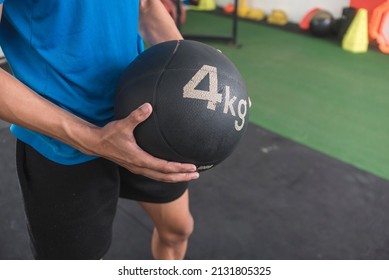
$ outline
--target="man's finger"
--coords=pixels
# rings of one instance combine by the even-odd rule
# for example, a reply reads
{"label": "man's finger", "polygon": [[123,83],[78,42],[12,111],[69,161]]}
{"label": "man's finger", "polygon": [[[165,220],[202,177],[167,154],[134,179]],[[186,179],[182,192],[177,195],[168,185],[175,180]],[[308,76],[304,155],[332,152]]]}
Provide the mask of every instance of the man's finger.
{"label": "man's finger", "polygon": [[130,114],[125,120],[127,121],[129,129],[134,130],[137,125],[144,121],[150,116],[152,112],[152,108],[151,104],[147,103],[144,104],[132,112]]}
{"label": "man's finger", "polygon": [[163,173],[153,170],[147,168],[135,167],[131,167],[129,170],[134,173],[150,178],[155,180],[169,183],[184,182],[194,180],[199,178],[199,173],[197,172],[185,173]]}
{"label": "man's finger", "polygon": [[167,161],[163,159],[157,158],[140,149],[137,158],[133,163],[136,167],[145,168],[157,171],[161,173],[169,174],[170,173],[188,173],[195,172],[197,169],[194,164],[173,162]]}

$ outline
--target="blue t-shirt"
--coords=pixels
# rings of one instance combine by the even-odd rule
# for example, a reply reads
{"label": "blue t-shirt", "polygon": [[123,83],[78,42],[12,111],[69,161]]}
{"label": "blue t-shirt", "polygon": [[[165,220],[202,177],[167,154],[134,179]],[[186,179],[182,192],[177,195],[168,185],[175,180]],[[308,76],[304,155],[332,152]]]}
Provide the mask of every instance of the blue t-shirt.
{"label": "blue t-shirt", "polygon": [[[94,0],[5,0],[0,28],[0,44],[15,77],[47,99],[68,111],[98,126],[103,126],[113,119],[114,94],[119,77],[128,64],[142,51],[142,43],[138,33],[139,0],[122,0],[118,1]],[[63,164],[77,164],[94,158],[84,154],[61,142],[46,136],[12,124],[11,130],[16,137],[32,146],[43,155],[53,161]]]}

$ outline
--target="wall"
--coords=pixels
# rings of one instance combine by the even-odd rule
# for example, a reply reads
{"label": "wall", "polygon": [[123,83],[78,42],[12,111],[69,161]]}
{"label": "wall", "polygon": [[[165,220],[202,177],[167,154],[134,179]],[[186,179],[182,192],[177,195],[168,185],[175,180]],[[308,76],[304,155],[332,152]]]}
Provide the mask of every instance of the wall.
{"label": "wall", "polygon": [[[286,12],[288,16],[290,22],[298,23],[309,10],[316,7],[327,10],[333,14],[333,16],[337,18],[341,16],[343,7],[348,7],[351,0],[247,0],[249,5],[254,8],[259,8],[263,10],[268,14],[274,9],[280,9]],[[216,0],[217,5],[222,6],[233,2],[233,0]]]}

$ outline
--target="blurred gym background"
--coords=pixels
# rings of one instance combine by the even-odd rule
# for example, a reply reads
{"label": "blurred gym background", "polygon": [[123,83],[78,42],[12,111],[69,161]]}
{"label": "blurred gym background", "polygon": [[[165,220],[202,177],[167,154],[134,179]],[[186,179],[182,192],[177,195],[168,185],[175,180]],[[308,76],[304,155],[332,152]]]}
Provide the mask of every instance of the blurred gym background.
{"label": "blurred gym background", "polygon": [[[245,80],[253,104],[250,113],[250,126],[238,148],[225,162],[202,175],[191,187],[191,208],[197,224],[188,249],[187,259],[389,259],[389,253],[389,128],[389,98],[386,74],[389,69],[388,43],[389,25],[387,19],[389,8],[388,1],[376,0],[342,0],[336,1],[314,0],[216,0],[182,1],[164,0],[166,6],[176,20],[185,38],[199,40],[218,48],[234,62]],[[8,129],[9,124],[0,121],[0,259],[31,259],[26,228],[15,170],[14,153],[14,140]],[[153,226],[135,203],[121,200],[115,222],[114,239],[106,259],[151,259],[149,244]]]}

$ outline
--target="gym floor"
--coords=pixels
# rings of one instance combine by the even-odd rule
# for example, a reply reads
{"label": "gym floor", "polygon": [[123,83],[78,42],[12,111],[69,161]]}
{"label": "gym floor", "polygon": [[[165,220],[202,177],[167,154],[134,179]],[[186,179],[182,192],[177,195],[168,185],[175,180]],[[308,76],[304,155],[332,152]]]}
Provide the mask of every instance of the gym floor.
{"label": "gym floor", "polygon": [[[334,42],[297,34],[255,23],[243,21],[239,24],[238,40],[242,47],[236,48],[213,42],[208,42],[219,48],[236,63],[246,81],[253,104],[248,131],[235,152],[223,163],[207,172],[191,185],[191,208],[197,224],[188,249],[187,259],[389,259],[389,152],[385,144],[389,143],[389,131],[385,121],[389,116],[385,74],[388,69],[388,57],[373,50],[361,55],[348,54]],[[0,259],[31,259],[21,199],[16,175],[14,155],[15,143],[6,123],[0,122]],[[120,200],[114,227],[114,241],[105,259],[151,259],[150,244],[152,225],[135,202]],[[190,12],[182,33],[198,34],[206,30],[211,34],[230,33],[231,19],[207,13]]]}

